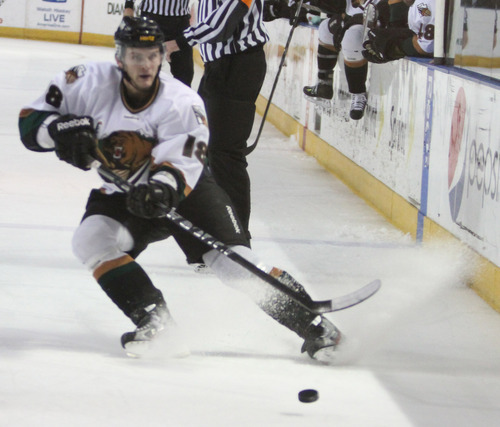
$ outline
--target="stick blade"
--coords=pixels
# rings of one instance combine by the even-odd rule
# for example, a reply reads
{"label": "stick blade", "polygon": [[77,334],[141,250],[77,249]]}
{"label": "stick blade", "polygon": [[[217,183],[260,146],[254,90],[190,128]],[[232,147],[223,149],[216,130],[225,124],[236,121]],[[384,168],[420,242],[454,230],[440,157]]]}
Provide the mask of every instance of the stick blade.
{"label": "stick blade", "polygon": [[374,295],[381,287],[381,280],[376,279],[366,285],[348,294],[325,301],[317,302],[316,306],[313,311],[319,313],[325,313],[343,310],[349,308],[362,302]]}

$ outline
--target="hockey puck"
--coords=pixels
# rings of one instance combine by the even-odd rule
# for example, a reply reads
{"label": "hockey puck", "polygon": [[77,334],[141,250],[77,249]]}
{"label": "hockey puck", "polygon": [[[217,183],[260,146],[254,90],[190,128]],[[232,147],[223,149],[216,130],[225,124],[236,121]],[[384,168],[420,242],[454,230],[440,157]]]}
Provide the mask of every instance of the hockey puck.
{"label": "hockey puck", "polygon": [[317,390],[311,389],[307,389],[303,390],[298,393],[298,397],[299,401],[306,403],[310,403],[315,401],[318,400],[319,396]]}

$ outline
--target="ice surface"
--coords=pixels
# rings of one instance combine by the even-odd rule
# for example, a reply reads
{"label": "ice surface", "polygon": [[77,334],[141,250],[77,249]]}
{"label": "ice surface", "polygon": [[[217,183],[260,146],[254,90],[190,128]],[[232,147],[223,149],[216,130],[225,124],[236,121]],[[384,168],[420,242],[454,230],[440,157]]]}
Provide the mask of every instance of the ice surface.
{"label": "ice surface", "polygon": [[[0,38],[0,49],[2,53],[0,123],[3,159],[0,175],[0,292],[0,426],[326,426],[496,426],[500,417],[500,316],[465,285],[472,268],[470,253],[458,244],[416,244],[386,221],[299,149],[297,145],[267,124],[257,150],[248,158],[253,187],[252,233],[254,251],[267,262],[285,269],[302,282],[316,300],[341,295],[379,277],[384,285],[377,295],[356,307],[327,316],[349,337],[334,366],[317,364],[300,353],[301,339],[264,315],[249,299],[220,283],[213,275],[195,275],[172,240],[155,244],[137,259],[163,292],[192,355],[182,358],[129,359],[120,347],[119,337],[133,326],[109,300],[71,253],[71,236],[82,215],[89,190],[100,182],[94,172],[83,172],[57,160],[53,153],[30,153],[19,142],[16,119],[22,105],[40,95],[55,73],[88,60],[113,60],[112,49]],[[298,391],[308,388],[319,390],[319,401],[305,404],[298,401]]]}

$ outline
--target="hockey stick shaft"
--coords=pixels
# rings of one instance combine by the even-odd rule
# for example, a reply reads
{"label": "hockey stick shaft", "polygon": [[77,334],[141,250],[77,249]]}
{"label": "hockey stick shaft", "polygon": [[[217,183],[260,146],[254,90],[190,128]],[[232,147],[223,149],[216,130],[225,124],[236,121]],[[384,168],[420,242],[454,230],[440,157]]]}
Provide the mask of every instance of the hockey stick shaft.
{"label": "hockey stick shaft", "polygon": [[261,135],[271,103],[274,93],[277,87],[278,82],[287,54],[289,46],[291,42],[294,31],[298,24],[299,20],[300,11],[303,5],[304,0],[300,0],[297,7],[294,17],[292,25],[281,59],[278,69],[266,106],[255,141],[251,145],[247,147],[245,151],[245,155],[249,155],[256,147]]}
{"label": "hockey stick shaft", "polygon": [[[276,278],[262,270],[226,245],[196,226],[173,210],[169,209],[165,206],[165,217],[175,226],[179,229],[183,230],[203,243],[209,248],[216,250],[242,267],[292,299],[309,311],[316,314],[321,314],[341,310],[357,304],[375,293],[380,286],[380,282],[375,281],[355,292],[335,299],[322,301],[315,301],[307,300],[296,293],[282,283]],[[108,180],[125,192],[131,191],[133,185],[117,175],[96,160],[92,163],[92,167],[97,170],[100,175]]]}
{"label": "hockey stick shaft", "polygon": [[325,11],[320,8],[319,7],[308,4],[302,4],[301,6],[303,9],[319,13],[326,13]]}

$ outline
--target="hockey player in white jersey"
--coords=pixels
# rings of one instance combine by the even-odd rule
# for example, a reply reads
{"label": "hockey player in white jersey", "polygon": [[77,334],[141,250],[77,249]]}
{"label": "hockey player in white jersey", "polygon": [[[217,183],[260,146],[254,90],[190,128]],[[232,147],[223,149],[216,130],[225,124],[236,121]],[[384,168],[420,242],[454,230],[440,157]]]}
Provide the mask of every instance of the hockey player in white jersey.
{"label": "hockey player in white jersey", "polygon": [[[324,0],[319,2],[319,6],[330,16],[321,22],[318,29],[318,43],[317,64],[318,68],[317,83],[312,86],[304,86],[303,91],[307,99],[312,100],[319,104],[328,106],[329,102],[333,97],[333,73],[341,50],[343,54],[344,70],[346,77],[348,89],[351,94],[350,119],[359,120],[363,117],[367,102],[367,91],[366,84],[368,69],[367,61],[361,54],[363,38],[363,10],[362,6],[363,0]],[[373,4],[377,4],[380,0],[370,0]]]}
{"label": "hockey player in white jersey", "polygon": [[161,331],[170,329],[174,324],[161,291],[154,286],[149,276],[135,259],[151,243],[173,236],[184,253],[189,263],[204,262],[228,285],[250,294],[266,313],[304,339],[302,350],[314,358],[328,360],[341,338],[339,330],[324,317],[312,313],[288,296],[255,279],[253,275],[216,250],[206,246],[186,231],[177,229],[164,217],[165,207],[175,208],[179,214],[253,262],[303,298],[310,299],[305,289],[284,271],[261,264],[252,251],[228,196],[215,182],[205,164],[206,143],[208,136],[203,101],[193,90],[160,71],[163,54],[163,36],[156,23],[146,18],[125,17],[115,34],[117,63],[93,63],[77,66],[55,77],[41,97],[22,109],[19,121],[21,140],[27,149],[39,152],[55,152],[59,159],[87,171],[94,158],[132,185],[130,192],[124,192],[111,182],[104,182],[100,188],[91,191],[83,218],[73,237],[73,250],[78,259],[89,269],[100,286],[108,296],[136,326],[135,330],[122,335],[122,345],[129,354],[141,354]]}
{"label": "hockey player in white jersey", "polygon": [[404,3],[409,6],[408,15],[408,28],[378,28],[369,31],[363,45],[362,55],[371,62],[378,63],[385,63],[394,60],[400,59],[407,56],[414,57],[432,57],[434,50],[434,34],[435,0],[400,0],[393,1],[390,7],[394,7],[399,4]]}
{"label": "hockey player in white jersey", "polygon": [[[412,43],[411,45],[419,55],[426,56],[432,56],[434,51],[434,37],[435,15],[435,0],[428,0],[424,1],[418,0],[405,0],[407,4],[411,5],[408,14],[408,24],[409,28],[414,34],[412,37]],[[417,56],[415,55],[407,55],[410,56]]]}

